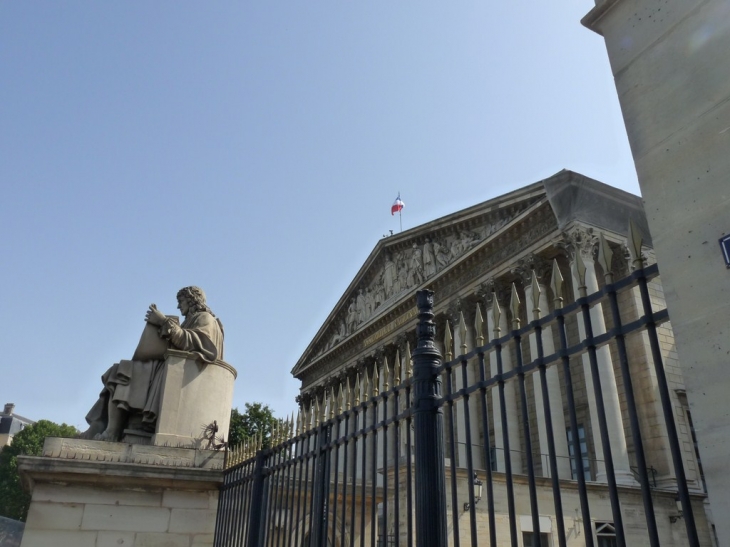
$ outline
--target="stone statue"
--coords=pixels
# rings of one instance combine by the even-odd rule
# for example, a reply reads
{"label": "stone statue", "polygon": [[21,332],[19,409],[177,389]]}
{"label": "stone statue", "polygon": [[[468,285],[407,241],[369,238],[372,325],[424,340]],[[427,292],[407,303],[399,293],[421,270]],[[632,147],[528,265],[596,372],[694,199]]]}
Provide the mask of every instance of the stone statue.
{"label": "stone statue", "polygon": [[348,334],[353,334],[357,327],[357,314],[356,303],[355,298],[351,298],[348,308],[347,317],[346,315],[347,330]]}
{"label": "stone statue", "polygon": [[433,240],[433,249],[437,264],[437,270],[439,271],[444,268],[449,264],[449,251],[446,246],[441,244],[438,240]]}
{"label": "stone statue", "polygon": [[[101,378],[104,386],[97,401],[85,418],[91,427],[81,434],[81,438],[115,441],[119,440],[125,428],[154,433],[161,402],[161,389],[164,373],[164,362],[161,355],[155,360],[123,360],[109,368]],[[223,345],[224,335],[223,326],[207,306],[204,292],[200,288],[192,286],[181,289],[177,294],[178,308],[186,320],[179,326],[175,318],[166,316],[157,309],[155,304],[150,305],[145,318],[147,325],[146,330],[156,329],[156,334],[170,348],[193,353],[198,362],[205,364],[223,359]],[[140,354],[139,346],[135,356]]]}
{"label": "stone statue", "polygon": [[356,298],[356,305],[357,321],[358,325],[362,323],[367,320],[366,313],[366,299],[362,287],[358,291]]}
{"label": "stone statue", "polygon": [[423,253],[416,243],[413,243],[412,250],[409,273],[408,286],[409,288],[420,284],[424,282],[423,271]]}
{"label": "stone statue", "polygon": [[384,285],[382,281],[379,282],[374,285],[374,300],[373,311],[379,307],[386,299]]}
{"label": "stone statue", "polygon": [[433,247],[430,238],[427,238],[425,243],[423,247],[423,269],[424,277],[429,278],[436,274],[436,260]]}
{"label": "stone statue", "polygon": [[365,290],[365,319],[368,320],[372,316],[375,306],[374,299],[375,301],[375,294],[373,288],[369,288]]}
{"label": "stone statue", "polygon": [[395,287],[394,293],[398,294],[405,290],[409,288],[408,283],[408,279],[409,275],[408,268],[405,258],[402,253],[399,253],[397,257],[397,265],[398,277],[396,282]]}
{"label": "stone statue", "polygon": [[385,263],[382,276],[385,294],[385,299],[391,298],[395,292],[395,286],[398,276],[396,266],[392,259],[391,254],[386,254]]}
{"label": "stone statue", "polygon": [[458,258],[461,254],[463,250],[462,248],[461,241],[458,237],[454,237],[451,243],[450,248],[450,257],[449,261],[452,262]]}
{"label": "stone statue", "polygon": [[328,350],[333,347],[339,343],[346,338],[347,334],[346,333],[346,329],[345,320],[340,321],[339,329],[333,336],[330,343],[327,347]]}

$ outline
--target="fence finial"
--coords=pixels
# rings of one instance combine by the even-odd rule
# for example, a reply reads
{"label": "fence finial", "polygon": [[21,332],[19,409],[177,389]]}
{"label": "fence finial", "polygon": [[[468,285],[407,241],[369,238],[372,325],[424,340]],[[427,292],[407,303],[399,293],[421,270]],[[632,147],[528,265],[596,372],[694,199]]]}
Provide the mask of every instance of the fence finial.
{"label": "fence finial", "polygon": [[395,387],[399,386],[401,382],[400,374],[401,368],[400,355],[399,350],[396,350],[394,366],[394,378],[393,382]]}
{"label": "fence finial", "polygon": [[329,418],[332,419],[335,417],[335,406],[337,399],[335,392],[335,389],[334,384],[331,388],[331,392],[329,400],[329,407],[330,411],[329,414]]}
{"label": "fence finial", "polygon": [[461,345],[460,346],[462,354],[464,356],[467,352],[467,345],[466,341],[467,335],[467,328],[463,312],[460,311],[459,318],[459,329]]}
{"label": "fence finial", "polygon": [[383,372],[382,377],[383,375],[383,387],[385,392],[387,392],[390,386],[389,385],[389,381],[390,371],[387,357],[384,358]]}
{"label": "fence finial", "polygon": [[558,265],[557,259],[553,259],[551,282],[550,286],[553,292],[554,298],[554,305],[555,309],[562,308],[563,299],[562,294],[563,278]]}
{"label": "fence finial", "polygon": [[376,398],[379,394],[379,375],[378,370],[377,363],[373,364],[372,387],[372,396]]}
{"label": "fence finial", "polygon": [[345,406],[346,410],[350,410],[352,406],[353,397],[353,393],[351,383],[351,378],[348,376],[346,379],[346,404]]}
{"label": "fence finial", "polygon": [[501,310],[497,296],[495,291],[492,293],[493,297],[492,313],[493,323],[493,338],[496,339],[500,338],[501,328],[500,329]]}
{"label": "fence finial", "polygon": [[627,241],[627,245],[629,249],[632,261],[632,266],[634,270],[643,268],[643,260],[641,252],[643,241],[640,233],[631,218],[629,221],[629,225]]}
{"label": "fence finial", "polygon": [[476,306],[475,317],[475,322],[474,326],[475,328],[476,346],[484,346],[483,325],[484,321],[482,316],[480,304],[477,302]]}
{"label": "fence finial", "polygon": [[587,296],[586,274],[587,268],[580,251],[576,250],[574,254],[573,254],[574,272],[580,297],[584,297]]}
{"label": "fence finial", "polygon": [[602,232],[599,233],[598,261],[603,270],[606,283],[609,284],[613,282],[613,274],[611,268],[613,253]]}
{"label": "fence finial", "polygon": [[535,270],[533,268],[532,272],[531,287],[532,292],[533,308],[533,320],[539,320],[541,316],[541,310],[539,304],[540,296],[542,292],[537,278]]}
{"label": "fence finial", "polygon": [[513,281],[512,286],[510,305],[510,309],[512,316],[512,324],[513,330],[518,330],[520,326],[519,310],[520,302],[515,283]]}
{"label": "fence finial", "polygon": [[405,357],[406,369],[406,378],[411,378],[413,374],[412,367],[412,358],[410,350],[410,346],[408,341],[406,341]]}
{"label": "fence finial", "polygon": [[359,405],[361,401],[360,396],[361,398],[361,390],[360,375],[359,371],[356,375],[356,378],[354,386],[354,402],[355,406]]}
{"label": "fence finial", "polygon": [[314,427],[318,427],[320,422],[320,408],[319,399],[316,395],[315,398],[315,403],[313,412],[314,416]]}
{"label": "fence finial", "polygon": [[444,357],[446,361],[450,361],[453,359],[452,346],[453,339],[448,318],[445,323],[444,345],[445,353]]}
{"label": "fence finial", "polygon": [[363,402],[366,402],[368,398],[369,399],[368,395],[369,379],[367,365],[364,369],[364,371],[362,383],[362,398]]}

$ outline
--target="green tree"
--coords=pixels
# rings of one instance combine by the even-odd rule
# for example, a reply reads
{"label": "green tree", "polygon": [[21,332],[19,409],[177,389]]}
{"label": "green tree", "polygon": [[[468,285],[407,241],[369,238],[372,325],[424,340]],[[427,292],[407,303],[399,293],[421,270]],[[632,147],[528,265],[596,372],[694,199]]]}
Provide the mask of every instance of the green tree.
{"label": "green tree", "polygon": [[273,429],[280,420],[275,418],[269,406],[258,402],[252,403],[245,403],[245,409],[243,413],[239,412],[237,408],[233,408],[231,412],[231,416],[228,442],[231,447],[236,446],[248,439],[251,439],[260,434],[263,434],[264,442],[264,447],[270,446],[270,442]]}
{"label": "green tree", "polygon": [[78,434],[77,428],[65,424],[59,424],[46,420],[41,420],[27,427],[14,436],[11,445],[3,447],[0,453],[0,515],[17,520],[25,521],[30,501],[30,495],[23,490],[17,468],[17,456],[22,455],[36,456],[41,455],[45,437],[72,437]]}

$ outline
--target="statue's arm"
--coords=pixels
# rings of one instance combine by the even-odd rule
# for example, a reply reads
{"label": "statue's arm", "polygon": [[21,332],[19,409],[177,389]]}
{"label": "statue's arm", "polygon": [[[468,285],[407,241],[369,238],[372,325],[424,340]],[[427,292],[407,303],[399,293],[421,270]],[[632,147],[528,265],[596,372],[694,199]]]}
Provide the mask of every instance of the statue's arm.
{"label": "statue's arm", "polygon": [[213,361],[221,357],[222,351],[222,333],[214,317],[209,314],[200,314],[189,328],[183,328],[175,321],[168,318],[160,328],[160,336],[169,340],[173,348],[185,351],[198,353],[207,361]]}

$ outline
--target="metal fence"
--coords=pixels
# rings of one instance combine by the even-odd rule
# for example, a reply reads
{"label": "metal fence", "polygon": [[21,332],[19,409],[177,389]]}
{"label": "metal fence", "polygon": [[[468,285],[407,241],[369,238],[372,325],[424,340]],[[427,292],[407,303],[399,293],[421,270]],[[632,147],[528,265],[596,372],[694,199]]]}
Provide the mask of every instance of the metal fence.
{"label": "metal fence", "polygon": [[[588,296],[583,283],[579,299],[568,305],[562,305],[559,272],[555,267],[551,284],[556,295],[554,311],[542,317],[536,309],[529,324],[520,326],[519,301],[514,289],[510,305],[512,330],[500,332],[500,305],[493,305],[491,341],[485,343],[480,310],[474,327],[477,347],[445,363],[437,346],[432,291],[418,291],[417,346],[403,367],[399,356],[329,390],[295,419],[282,423],[271,448],[262,449],[260,441],[230,450],[220,496],[214,546],[409,546],[485,545],[540,546],[710,545],[701,492],[689,489],[656,326],[669,320],[666,310],[653,311],[648,282],[659,274],[656,265],[640,268],[616,283],[608,274],[604,288]],[[656,470],[647,463],[626,338],[637,332],[647,337],[673,470],[673,486],[657,488]],[[597,352],[608,344],[618,359],[623,390],[622,412],[628,417],[635,484],[617,483]],[[584,385],[595,397],[601,452],[580,465],[586,442],[580,437],[571,360],[586,358],[591,373]],[[561,473],[554,440],[566,432],[553,430],[547,375],[552,367],[560,370],[570,436],[571,474]],[[619,307],[621,293],[634,290],[640,301],[638,318],[624,323]],[[611,327],[596,335],[589,310],[602,302]],[[536,412],[547,428],[547,447],[534,448]],[[510,455],[515,426],[520,435],[521,465],[516,468]],[[508,389],[515,393],[517,424],[508,417]],[[549,329],[555,350],[545,354],[543,341]],[[447,324],[443,348],[450,359],[451,335]],[[529,362],[522,353],[529,336],[533,343]],[[513,365],[505,372],[503,354],[509,349]],[[582,324],[580,340],[565,326]],[[596,481],[595,465],[606,472]],[[534,374],[541,378],[533,384],[526,382]]]}

